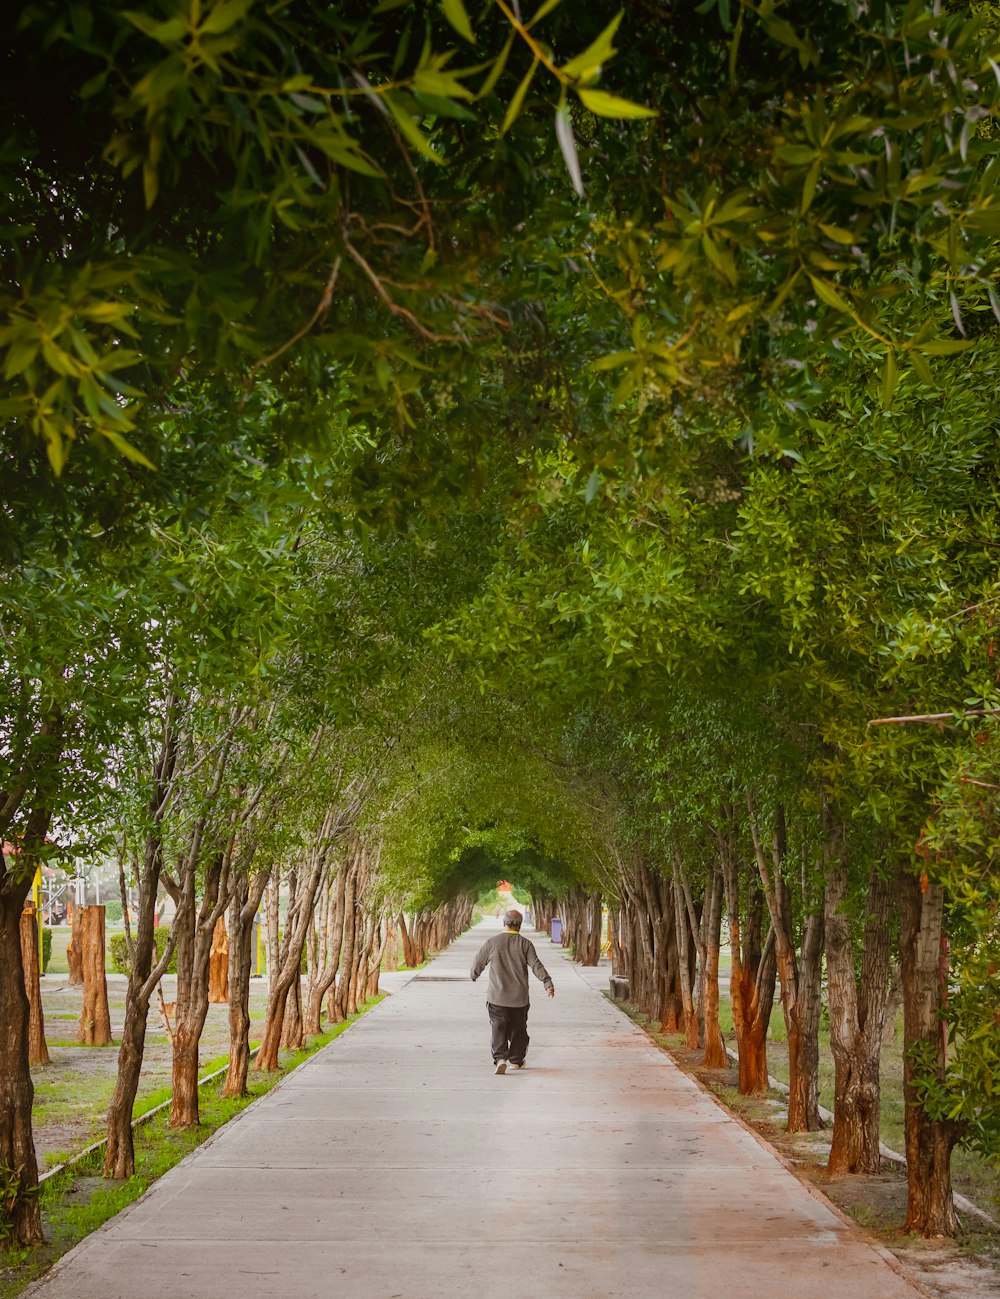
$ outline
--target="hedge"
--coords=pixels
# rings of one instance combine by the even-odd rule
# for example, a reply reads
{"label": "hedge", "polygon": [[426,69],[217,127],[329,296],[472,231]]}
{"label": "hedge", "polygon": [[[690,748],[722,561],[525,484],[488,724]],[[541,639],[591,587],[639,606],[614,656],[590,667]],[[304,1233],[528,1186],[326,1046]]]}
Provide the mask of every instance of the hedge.
{"label": "hedge", "polygon": [[[111,935],[110,942],[110,952],[113,969],[118,973],[125,974],[130,973],[130,964],[126,936],[122,933]],[[169,926],[160,926],[154,930],[154,938],[157,956],[157,960],[161,957],[169,940],[171,931]],[[176,973],[177,954],[175,949],[168,966],[167,973]]]}

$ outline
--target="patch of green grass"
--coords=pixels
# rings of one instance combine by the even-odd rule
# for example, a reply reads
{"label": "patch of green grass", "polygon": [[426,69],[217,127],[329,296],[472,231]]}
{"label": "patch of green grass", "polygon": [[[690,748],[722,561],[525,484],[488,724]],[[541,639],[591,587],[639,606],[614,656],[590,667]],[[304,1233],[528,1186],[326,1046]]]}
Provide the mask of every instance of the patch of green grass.
{"label": "patch of green grass", "polygon": [[[0,1253],[0,1299],[14,1299],[75,1244],[143,1195],[151,1184],[254,1101],[268,1092],[282,1077],[345,1032],[357,1020],[385,998],[382,993],[342,1023],[333,1025],[298,1051],[281,1054],[281,1071],[266,1074],[251,1069],[247,1095],[239,1098],[221,1097],[222,1078],[200,1091],[199,1099],[200,1125],[195,1129],[179,1130],[170,1129],[166,1111],[135,1129],[136,1171],[132,1178],[120,1183],[106,1182],[101,1176],[103,1151],[97,1151],[49,1179],[41,1188],[41,1204],[46,1244],[32,1249],[15,1249]],[[135,1105],[140,1114],[171,1095],[168,1088]],[[206,1062],[202,1075],[227,1064],[228,1055]]]}

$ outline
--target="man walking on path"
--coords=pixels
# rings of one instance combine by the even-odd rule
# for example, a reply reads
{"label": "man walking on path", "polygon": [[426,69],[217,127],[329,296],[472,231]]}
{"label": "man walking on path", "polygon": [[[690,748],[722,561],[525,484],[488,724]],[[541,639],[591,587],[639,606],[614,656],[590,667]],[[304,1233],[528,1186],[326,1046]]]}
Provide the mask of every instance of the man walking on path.
{"label": "man walking on path", "polygon": [[510,909],[504,915],[505,930],[486,941],[478,953],[471,969],[471,978],[474,983],[486,967],[490,967],[487,1008],[491,1024],[491,1045],[495,1074],[504,1074],[508,1066],[517,1070],[523,1066],[529,1041],[526,1025],[529,1007],[527,968],[545,985],[547,996],[554,997],[554,986],[532,943],[520,934],[522,915],[517,909]]}

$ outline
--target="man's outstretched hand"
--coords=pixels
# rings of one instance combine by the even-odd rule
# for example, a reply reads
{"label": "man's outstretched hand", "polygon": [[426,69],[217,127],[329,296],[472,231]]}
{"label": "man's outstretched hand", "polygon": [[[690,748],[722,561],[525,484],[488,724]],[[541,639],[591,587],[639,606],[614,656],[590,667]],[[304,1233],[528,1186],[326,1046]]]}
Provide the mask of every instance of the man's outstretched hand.
{"label": "man's outstretched hand", "polygon": [[550,986],[547,990],[547,995],[549,998],[553,998],[555,994],[554,986]]}

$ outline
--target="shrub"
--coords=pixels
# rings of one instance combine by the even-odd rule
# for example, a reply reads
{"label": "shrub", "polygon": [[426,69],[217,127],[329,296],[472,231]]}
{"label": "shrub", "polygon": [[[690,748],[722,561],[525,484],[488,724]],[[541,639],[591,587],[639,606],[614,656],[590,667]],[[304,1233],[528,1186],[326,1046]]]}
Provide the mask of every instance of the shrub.
{"label": "shrub", "polygon": [[50,928],[43,927],[42,932],[42,972],[44,975],[47,971],[51,956],[52,948],[52,932]]}
{"label": "shrub", "polygon": [[[110,950],[112,966],[115,972],[122,974],[127,974],[131,971],[126,938],[124,934],[113,934],[110,939]],[[154,939],[156,951],[156,959],[159,960],[168,943],[171,931],[169,926],[161,926],[154,930]],[[176,950],[168,966],[167,973],[176,973]]]}
{"label": "shrub", "polygon": [[123,911],[122,902],[116,899],[112,899],[105,903],[105,918],[107,923],[112,924],[117,924],[121,922],[123,917]]}

